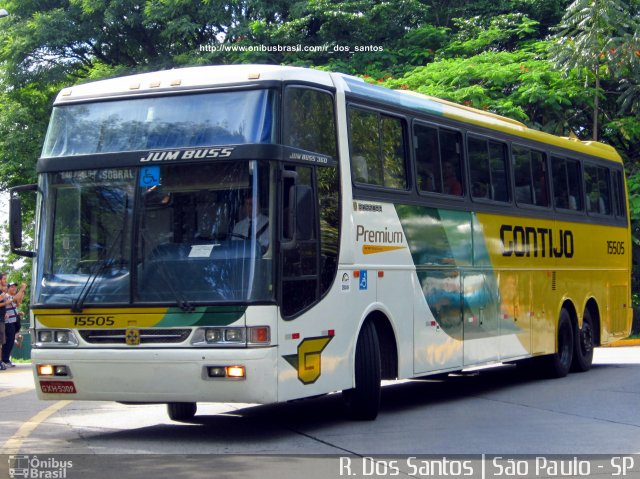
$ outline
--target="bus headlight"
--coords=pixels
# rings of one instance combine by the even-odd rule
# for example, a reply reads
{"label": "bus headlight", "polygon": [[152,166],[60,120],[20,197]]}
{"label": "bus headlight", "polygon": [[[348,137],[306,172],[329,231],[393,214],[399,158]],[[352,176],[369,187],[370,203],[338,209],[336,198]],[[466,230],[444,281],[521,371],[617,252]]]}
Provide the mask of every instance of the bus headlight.
{"label": "bus headlight", "polygon": [[68,331],[55,331],[54,336],[55,342],[59,344],[64,343],[68,343],[70,338],[70,332]]}
{"label": "bus headlight", "polygon": [[61,347],[78,346],[78,340],[72,331],[68,330],[36,330],[36,347]]}
{"label": "bus headlight", "polygon": [[205,338],[206,342],[211,343],[219,343],[224,341],[224,330],[219,328],[209,328],[205,330]]}
{"label": "bus headlight", "polygon": [[244,328],[229,328],[225,330],[225,342],[232,343],[246,343],[245,337],[245,333]]}
{"label": "bus headlight", "polygon": [[252,327],[216,327],[200,328],[195,331],[191,340],[191,344],[195,346],[207,346],[209,345],[231,347],[262,346],[270,345],[271,340],[269,326],[254,326]]}

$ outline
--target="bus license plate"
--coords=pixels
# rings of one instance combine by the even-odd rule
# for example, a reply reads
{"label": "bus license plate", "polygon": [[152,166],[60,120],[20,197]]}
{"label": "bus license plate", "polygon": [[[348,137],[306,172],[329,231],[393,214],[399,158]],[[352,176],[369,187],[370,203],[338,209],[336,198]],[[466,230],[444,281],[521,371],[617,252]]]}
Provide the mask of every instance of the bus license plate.
{"label": "bus license plate", "polygon": [[77,393],[74,383],[71,381],[40,381],[40,385],[42,393],[55,394],[73,394]]}

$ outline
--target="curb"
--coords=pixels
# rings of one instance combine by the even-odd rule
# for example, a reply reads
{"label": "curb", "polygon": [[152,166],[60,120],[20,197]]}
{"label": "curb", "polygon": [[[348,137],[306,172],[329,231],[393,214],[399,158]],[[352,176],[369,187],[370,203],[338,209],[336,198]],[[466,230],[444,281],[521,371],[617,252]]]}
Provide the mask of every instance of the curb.
{"label": "curb", "polygon": [[623,347],[636,346],[640,346],[640,339],[627,339],[623,340],[620,340],[609,345],[611,347]]}

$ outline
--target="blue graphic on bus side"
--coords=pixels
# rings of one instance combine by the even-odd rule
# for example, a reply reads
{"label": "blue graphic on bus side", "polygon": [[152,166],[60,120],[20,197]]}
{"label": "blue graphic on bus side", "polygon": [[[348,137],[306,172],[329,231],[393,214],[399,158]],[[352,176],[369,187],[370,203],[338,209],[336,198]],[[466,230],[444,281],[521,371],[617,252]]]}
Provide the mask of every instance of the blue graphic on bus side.
{"label": "blue graphic on bus side", "polygon": [[359,273],[359,289],[362,290],[367,290],[367,270],[360,270]]}
{"label": "blue graphic on bus side", "polygon": [[160,166],[148,166],[142,168],[140,174],[140,187],[150,187],[159,185],[160,181]]}

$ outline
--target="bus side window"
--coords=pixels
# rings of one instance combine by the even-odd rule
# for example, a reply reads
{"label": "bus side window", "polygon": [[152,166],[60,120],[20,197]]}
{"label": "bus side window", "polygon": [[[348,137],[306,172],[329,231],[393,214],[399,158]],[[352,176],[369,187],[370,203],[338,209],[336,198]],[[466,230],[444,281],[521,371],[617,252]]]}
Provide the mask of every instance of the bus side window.
{"label": "bus side window", "polygon": [[384,177],[384,187],[407,190],[407,176],[406,157],[404,141],[404,130],[402,121],[398,119],[382,115],[381,118],[381,147]]}
{"label": "bus side window", "polygon": [[607,215],[611,213],[611,198],[609,182],[609,170],[603,167],[599,167],[592,165],[585,165],[584,169],[585,189],[585,199],[587,212]]}
{"label": "bus side window", "polygon": [[382,170],[379,158],[379,133],[378,116],[376,113],[352,108],[349,115],[352,165],[352,174],[355,182],[382,186]]}
{"label": "bus side window", "polygon": [[376,112],[354,108],[350,108],[349,117],[352,166],[352,174],[355,182],[403,190],[407,190],[407,157],[405,145],[405,129],[404,122],[400,119]]}
{"label": "bus side window", "polygon": [[477,198],[490,198],[490,171],[488,145],[486,140],[474,138],[468,138],[469,166],[471,177],[471,189],[472,197]]}
{"label": "bus side window", "polygon": [[507,163],[506,146],[504,143],[480,138],[468,137],[469,165],[471,176],[471,193],[473,198],[484,198],[504,202],[509,201],[508,175]]}
{"label": "bus side window", "polygon": [[443,181],[444,193],[460,196],[463,196],[462,176],[462,140],[459,132],[447,130],[440,130],[439,134],[440,146],[441,167],[443,175]]}
{"label": "bus side window", "polygon": [[509,201],[508,174],[507,163],[506,146],[504,143],[493,141],[489,141],[489,153],[491,177],[491,198],[496,201],[500,201],[505,202]]}
{"label": "bus side window", "polygon": [[554,206],[559,209],[583,211],[583,205],[581,189],[581,180],[580,163],[576,160],[552,157],[552,166],[554,193]]}
{"label": "bus side window", "polygon": [[414,129],[416,144],[417,181],[419,190],[423,192],[435,192],[458,196],[463,195],[461,164],[461,136],[459,132],[421,125],[416,125]]}
{"label": "bus side window", "polygon": [[416,140],[416,152],[417,180],[419,190],[425,192],[435,192],[442,193],[442,187],[439,148],[438,147],[438,129],[420,125],[416,125],[414,129],[414,133]]}
{"label": "bus side window", "polygon": [[626,211],[625,190],[624,186],[623,173],[619,170],[613,170],[613,197],[616,209],[615,213],[617,217],[626,218]]}
{"label": "bus side window", "polygon": [[548,206],[548,182],[546,176],[546,158],[544,153],[521,146],[513,144],[512,151],[513,166],[515,186],[515,199],[520,204],[527,204],[541,206]]}

